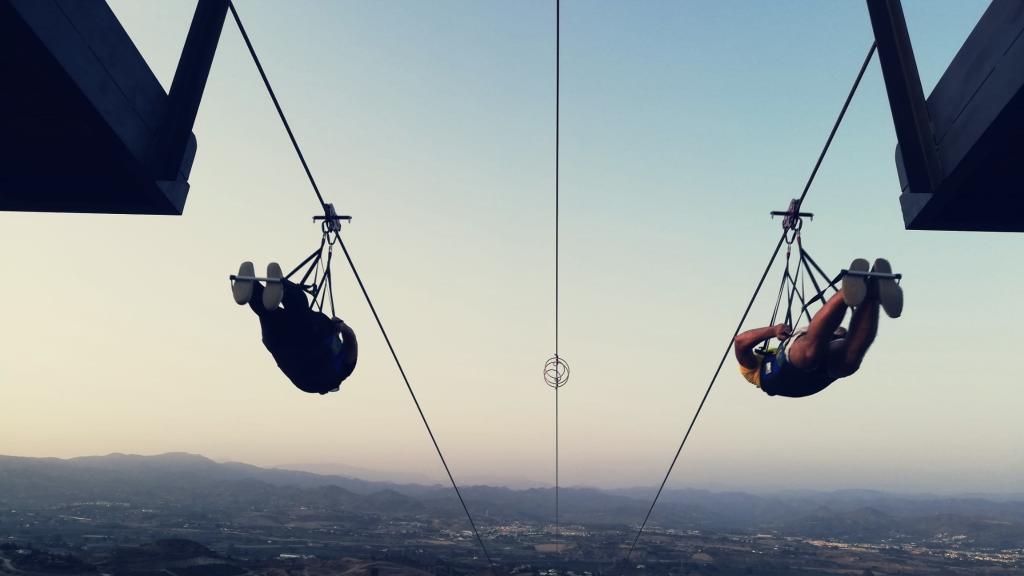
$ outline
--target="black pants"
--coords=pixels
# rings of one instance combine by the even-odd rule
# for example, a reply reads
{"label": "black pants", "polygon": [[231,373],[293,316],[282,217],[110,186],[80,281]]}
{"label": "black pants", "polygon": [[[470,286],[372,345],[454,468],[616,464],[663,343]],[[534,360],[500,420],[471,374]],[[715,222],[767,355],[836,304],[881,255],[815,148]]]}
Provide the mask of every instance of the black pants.
{"label": "black pants", "polygon": [[[290,312],[299,312],[303,309],[307,311],[312,312],[309,308],[309,303],[305,292],[297,285],[287,280],[282,280],[282,284],[284,288],[284,295],[282,303],[286,310]],[[258,282],[253,282],[254,286],[253,295],[249,302],[250,308],[261,318],[277,311],[275,310],[267,310],[263,305],[263,297],[264,287]]]}
{"label": "black pants", "polygon": [[274,358],[279,367],[295,386],[306,392],[324,394],[338,388],[342,381],[351,373],[354,366],[348,367],[344,347],[339,338],[333,321],[324,314],[311,309],[305,292],[296,284],[283,280],[284,291],[283,308],[268,310],[263,305],[264,287],[254,281],[254,292],[249,304],[260,320],[263,343]]}

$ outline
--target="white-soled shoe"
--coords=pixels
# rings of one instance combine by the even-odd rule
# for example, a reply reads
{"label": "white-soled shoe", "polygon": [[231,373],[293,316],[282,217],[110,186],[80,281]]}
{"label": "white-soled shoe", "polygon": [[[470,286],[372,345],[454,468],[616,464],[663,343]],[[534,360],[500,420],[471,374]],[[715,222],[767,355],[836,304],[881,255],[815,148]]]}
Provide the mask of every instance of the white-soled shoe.
{"label": "white-soled shoe", "polygon": [[[863,302],[867,295],[867,283],[864,277],[855,275],[845,274],[842,280],[842,290],[844,301],[848,306],[853,307],[858,306]],[[859,272],[868,272],[869,268],[869,264],[867,260],[862,258],[857,258],[851,262],[848,271]]]}
{"label": "white-soled shoe", "polygon": [[[244,280],[236,279],[232,281],[232,292],[235,302],[240,305],[244,305],[248,303],[252,297],[253,291],[253,280]],[[254,266],[252,262],[246,261],[241,264],[238,271],[237,276],[251,278],[255,276]]]}
{"label": "white-soled shoe", "polygon": [[[886,278],[876,278],[872,280],[876,283],[879,301],[886,314],[891,318],[897,318],[901,315],[903,307],[903,293],[902,289],[894,279]],[[892,274],[892,268],[890,263],[884,258],[877,258],[872,267],[870,272],[875,272],[888,274]]]}
{"label": "white-soled shoe", "polygon": [[267,267],[267,284],[263,292],[263,305],[266,310],[273,310],[277,309],[283,300],[284,292],[284,287],[281,281],[283,275],[282,270],[279,264],[275,262],[271,262]]}

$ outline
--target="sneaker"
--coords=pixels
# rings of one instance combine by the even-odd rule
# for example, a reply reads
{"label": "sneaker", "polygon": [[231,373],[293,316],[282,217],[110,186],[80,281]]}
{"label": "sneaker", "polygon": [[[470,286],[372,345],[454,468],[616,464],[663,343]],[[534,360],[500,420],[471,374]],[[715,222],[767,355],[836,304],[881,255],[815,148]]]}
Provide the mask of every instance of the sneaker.
{"label": "sneaker", "polygon": [[270,310],[274,310],[278,308],[283,300],[284,292],[284,286],[281,280],[283,276],[282,270],[279,264],[275,262],[271,262],[267,267],[267,284],[263,292],[263,304],[265,309]]}
{"label": "sneaker", "polygon": [[[867,283],[863,276],[856,276],[847,274],[842,277],[842,291],[845,304],[851,307],[859,306],[865,299],[867,295]],[[868,272],[869,268],[868,261],[862,258],[857,258],[851,262],[848,271],[861,272]]]}
{"label": "sneaker", "polygon": [[[252,297],[254,289],[252,280],[243,280],[235,278],[232,282],[232,291],[235,302],[240,305],[244,305],[248,303]],[[237,276],[251,278],[255,276],[254,266],[252,262],[246,261],[241,264],[238,271]]]}
{"label": "sneaker", "polygon": [[[877,278],[872,280],[876,287],[878,299],[885,313],[891,318],[898,318],[901,314],[903,307],[903,293],[902,289],[894,279],[888,278]],[[888,274],[892,274],[892,269],[890,264],[885,258],[877,258],[872,267],[870,272],[875,272]]]}

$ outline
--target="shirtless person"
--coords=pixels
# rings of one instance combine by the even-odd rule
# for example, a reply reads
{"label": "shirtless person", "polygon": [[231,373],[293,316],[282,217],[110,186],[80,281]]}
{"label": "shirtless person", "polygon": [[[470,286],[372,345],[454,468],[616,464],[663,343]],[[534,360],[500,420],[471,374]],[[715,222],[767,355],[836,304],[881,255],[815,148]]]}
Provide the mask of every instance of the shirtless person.
{"label": "shirtless person", "polygon": [[[818,393],[838,379],[853,375],[858,369],[877,332],[880,308],[891,318],[900,317],[903,305],[903,293],[892,274],[890,263],[884,259],[877,259],[868,274],[868,261],[856,258],[850,266],[850,274],[844,275],[841,292],[833,296],[813,318],[807,328],[792,332],[789,326],[783,324],[746,331],[734,338],[734,349],[741,374],[750,382],[771,396],[804,397]],[[777,348],[760,351],[754,350],[757,345],[773,337],[780,342]],[[848,330],[840,327],[849,308],[853,310]]]}

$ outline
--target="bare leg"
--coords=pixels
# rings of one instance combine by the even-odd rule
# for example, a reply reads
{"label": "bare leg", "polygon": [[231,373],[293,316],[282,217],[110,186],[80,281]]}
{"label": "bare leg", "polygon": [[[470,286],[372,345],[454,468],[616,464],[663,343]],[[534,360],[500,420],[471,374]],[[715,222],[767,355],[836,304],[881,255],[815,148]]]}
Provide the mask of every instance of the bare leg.
{"label": "bare leg", "polygon": [[880,305],[878,299],[867,299],[862,305],[857,307],[853,313],[848,334],[842,341],[842,345],[833,347],[829,354],[828,367],[831,374],[838,377],[845,377],[857,372],[868,349],[875,339],[878,329]]}
{"label": "bare leg", "polygon": [[808,328],[806,334],[790,343],[786,350],[787,357],[792,364],[804,370],[812,370],[827,358],[830,343],[833,339],[836,331],[840,326],[845,316],[848,307],[844,302],[842,293],[837,293],[831,297],[822,309],[814,315]]}

